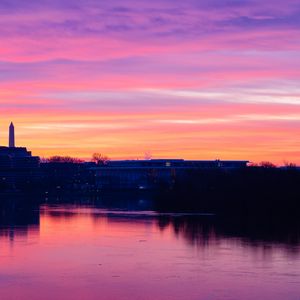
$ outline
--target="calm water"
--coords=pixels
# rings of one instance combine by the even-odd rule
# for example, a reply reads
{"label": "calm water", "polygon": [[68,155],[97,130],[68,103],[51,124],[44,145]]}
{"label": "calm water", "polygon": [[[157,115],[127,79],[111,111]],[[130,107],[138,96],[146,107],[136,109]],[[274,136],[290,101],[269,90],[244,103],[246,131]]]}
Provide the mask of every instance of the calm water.
{"label": "calm water", "polygon": [[286,233],[274,238],[270,235],[232,227],[224,228],[210,224],[209,216],[161,215],[151,211],[124,211],[75,205],[43,205],[22,215],[21,220],[16,217],[11,221],[2,222],[0,233],[0,299],[113,299],[198,299],[228,299],[245,300],[249,299],[280,300],[300,300],[300,248],[297,238]]}

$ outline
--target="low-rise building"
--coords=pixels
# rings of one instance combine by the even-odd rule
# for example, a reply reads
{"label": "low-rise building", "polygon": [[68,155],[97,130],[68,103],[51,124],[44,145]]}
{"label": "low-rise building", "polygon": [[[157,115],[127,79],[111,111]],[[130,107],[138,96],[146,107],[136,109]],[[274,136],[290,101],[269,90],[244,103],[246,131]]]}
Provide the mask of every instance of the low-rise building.
{"label": "low-rise building", "polygon": [[102,189],[153,189],[158,188],[161,186],[171,186],[175,181],[175,179],[184,176],[188,171],[203,169],[227,169],[227,170],[247,167],[248,161],[232,161],[210,160],[194,160],[172,159],[153,159],[149,160],[130,160],[110,161],[104,164],[92,168],[95,174],[95,184],[97,188]]}

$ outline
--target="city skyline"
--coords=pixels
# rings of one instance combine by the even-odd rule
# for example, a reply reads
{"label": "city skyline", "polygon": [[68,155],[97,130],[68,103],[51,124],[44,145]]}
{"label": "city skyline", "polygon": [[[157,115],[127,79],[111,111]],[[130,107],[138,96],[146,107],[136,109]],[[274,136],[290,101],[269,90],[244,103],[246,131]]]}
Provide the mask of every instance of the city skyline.
{"label": "city skyline", "polygon": [[12,119],[17,127],[18,145],[27,147],[39,156],[68,155],[87,159],[95,152],[100,152],[112,158],[142,158],[148,152],[154,157],[182,157],[188,159],[245,159],[256,162],[268,160],[280,165],[285,161],[300,163],[300,99],[299,80],[300,76],[299,3],[293,0],[264,2],[258,1],[183,1],[156,1],[152,2],[128,0],[100,4],[96,0],[80,1],[29,1],[14,0],[0,3],[1,24],[0,35],[1,74],[0,81],[0,144],[7,144],[7,125]]}

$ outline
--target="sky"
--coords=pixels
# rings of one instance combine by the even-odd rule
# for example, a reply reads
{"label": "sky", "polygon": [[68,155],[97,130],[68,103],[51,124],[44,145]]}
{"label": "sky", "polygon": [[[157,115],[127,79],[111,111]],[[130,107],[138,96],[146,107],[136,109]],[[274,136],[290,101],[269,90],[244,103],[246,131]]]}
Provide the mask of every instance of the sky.
{"label": "sky", "polygon": [[89,159],[95,151],[114,159],[152,157],[157,158],[214,159],[245,159],[253,162],[270,161],[280,165],[286,162],[300,163],[300,0],[222,0],[112,0],[108,1],[94,0],[0,0],[0,144],[6,145],[8,140],[8,127],[11,120],[16,126],[16,146],[26,146],[36,155],[47,157],[54,155],[67,155]]}

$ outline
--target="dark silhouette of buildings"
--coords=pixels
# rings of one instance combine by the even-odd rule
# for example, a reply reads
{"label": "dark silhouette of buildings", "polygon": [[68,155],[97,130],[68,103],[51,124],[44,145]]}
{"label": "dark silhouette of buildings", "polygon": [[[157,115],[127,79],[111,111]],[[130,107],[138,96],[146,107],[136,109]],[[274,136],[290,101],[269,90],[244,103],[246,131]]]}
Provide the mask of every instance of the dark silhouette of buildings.
{"label": "dark silhouette of buildings", "polygon": [[191,170],[210,170],[215,169],[230,170],[244,168],[247,166],[248,161],[226,161],[216,160],[208,161],[200,160],[188,161],[181,159],[152,159],[150,160],[132,160],[110,161],[104,164],[99,164],[92,169],[95,173],[95,184],[97,188],[102,189],[156,189],[164,186],[167,187],[171,187],[177,179],[184,178]]}
{"label": "dark silhouette of buildings", "polygon": [[11,122],[9,129],[9,147],[0,146],[0,190],[11,190],[28,188],[35,182],[39,181],[39,157],[32,156],[31,152],[24,147],[15,147],[15,135],[14,126]]}

